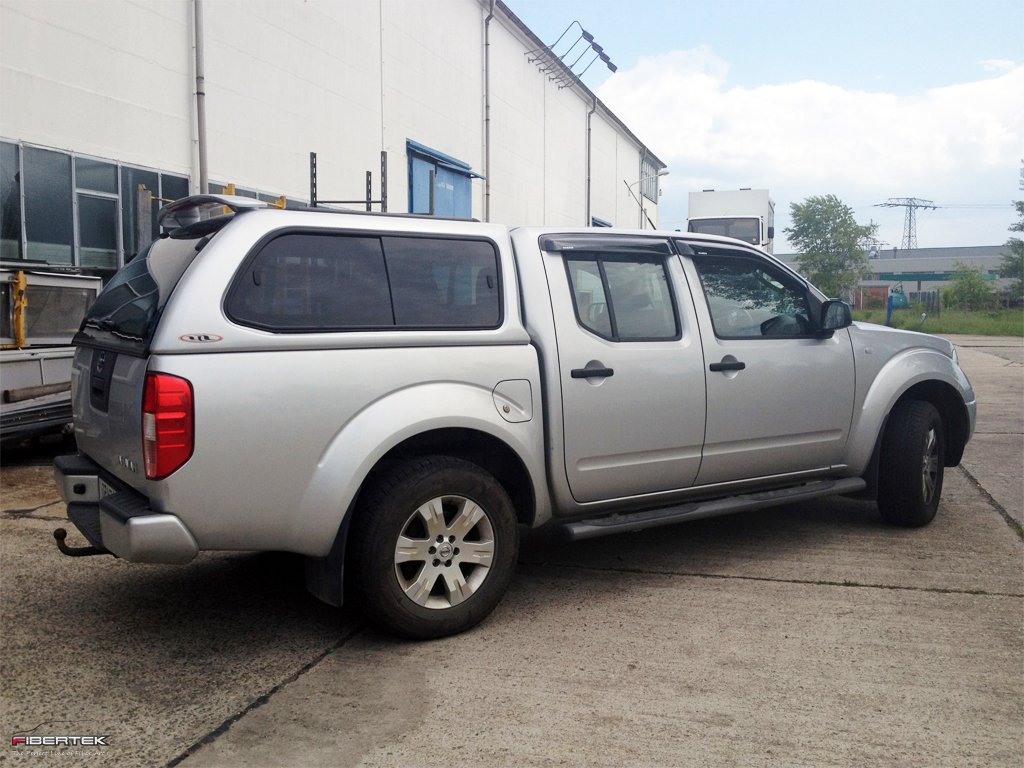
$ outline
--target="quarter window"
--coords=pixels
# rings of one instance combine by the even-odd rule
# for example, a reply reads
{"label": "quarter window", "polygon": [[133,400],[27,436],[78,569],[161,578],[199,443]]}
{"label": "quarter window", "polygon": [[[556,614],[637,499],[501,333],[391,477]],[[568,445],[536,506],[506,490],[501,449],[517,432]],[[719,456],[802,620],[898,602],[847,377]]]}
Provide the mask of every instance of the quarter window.
{"label": "quarter window", "polygon": [[604,254],[591,256],[576,253],[565,261],[579,323],[599,336],[616,341],[667,340],[679,338],[679,329],[664,262],[660,259],[627,256],[619,257]]}
{"label": "quarter window", "polygon": [[384,237],[383,241],[394,304],[395,324],[401,327],[495,327],[501,322],[495,251],[492,244],[482,241]]}

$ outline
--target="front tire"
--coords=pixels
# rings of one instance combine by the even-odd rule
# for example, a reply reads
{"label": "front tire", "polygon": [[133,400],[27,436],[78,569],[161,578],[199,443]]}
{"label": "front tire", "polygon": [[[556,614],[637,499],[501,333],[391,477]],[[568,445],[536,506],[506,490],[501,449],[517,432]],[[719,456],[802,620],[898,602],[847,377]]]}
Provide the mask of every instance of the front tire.
{"label": "front tire", "polygon": [[415,458],[386,472],[372,483],[359,504],[350,534],[348,572],[351,595],[371,621],[385,629],[411,639],[431,639],[465,631],[483,620],[497,606],[510,581],[518,556],[517,516],[507,493],[494,477],[475,464],[451,456]]}
{"label": "front tire", "polygon": [[925,401],[905,400],[896,405],[887,424],[880,455],[878,505],[883,518],[889,523],[904,527],[919,527],[929,524],[936,515],[943,485],[945,453],[944,436],[941,417],[933,405]]}

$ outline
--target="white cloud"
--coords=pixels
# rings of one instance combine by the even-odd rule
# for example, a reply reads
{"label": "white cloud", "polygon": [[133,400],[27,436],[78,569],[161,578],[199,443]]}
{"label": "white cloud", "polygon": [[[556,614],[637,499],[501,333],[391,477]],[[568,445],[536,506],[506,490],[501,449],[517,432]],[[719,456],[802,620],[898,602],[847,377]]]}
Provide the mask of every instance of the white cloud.
{"label": "white cloud", "polygon": [[989,59],[981,62],[983,69],[987,72],[1005,73],[1014,70],[1017,66],[1014,61],[1003,59]]}
{"label": "white cloud", "polygon": [[[793,202],[815,194],[836,193],[850,204],[879,202],[895,196],[918,196],[952,203],[999,202],[1013,194],[1024,142],[1024,66],[993,61],[991,70],[1000,74],[973,82],[932,89],[912,96],[856,90],[811,80],[750,88],[728,86],[728,64],[705,46],[641,60],[635,67],[609,78],[598,91],[600,97],[673,170],[665,188],[685,198],[685,190],[714,186],[762,186],[791,193]],[[992,190],[992,177],[1005,172],[1006,189]],[[1000,242],[1003,232],[983,241]]]}

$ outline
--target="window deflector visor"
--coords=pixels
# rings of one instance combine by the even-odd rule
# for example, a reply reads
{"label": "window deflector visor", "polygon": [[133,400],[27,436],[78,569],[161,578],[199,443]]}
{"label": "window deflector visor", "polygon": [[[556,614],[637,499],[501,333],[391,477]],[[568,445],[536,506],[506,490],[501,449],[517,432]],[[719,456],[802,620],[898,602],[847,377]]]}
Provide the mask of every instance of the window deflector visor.
{"label": "window deflector visor", "polygon": [[563,253],[575,251],[584,251],[594,253],[604,252],[627,253],[642,253],[662,255],[670,255],[672,251],[667,239],[655,237],[637,237],[582,234],[569,234],[565,235],[547,235],[540,238],[540,250],[553,253]]}

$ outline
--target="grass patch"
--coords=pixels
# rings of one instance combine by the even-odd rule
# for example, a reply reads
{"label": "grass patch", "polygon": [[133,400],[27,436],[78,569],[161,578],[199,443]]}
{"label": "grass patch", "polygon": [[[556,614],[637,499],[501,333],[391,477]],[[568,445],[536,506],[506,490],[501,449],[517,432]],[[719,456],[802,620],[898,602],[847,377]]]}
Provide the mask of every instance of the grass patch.
{"label": "grass patch", "polygon": [[[935,334],[957,334],[999,336],[1024,336],[1024,309],[999,309],[972,311],[945,309],[938,314],[928,313],[923,322],[921,316],[924,311],[921,306],[893,311],[891,325],[896,328]],[[853,315],[855,320],[885,325],[885,309],[870,309],[868,310],[854,310]]]}

